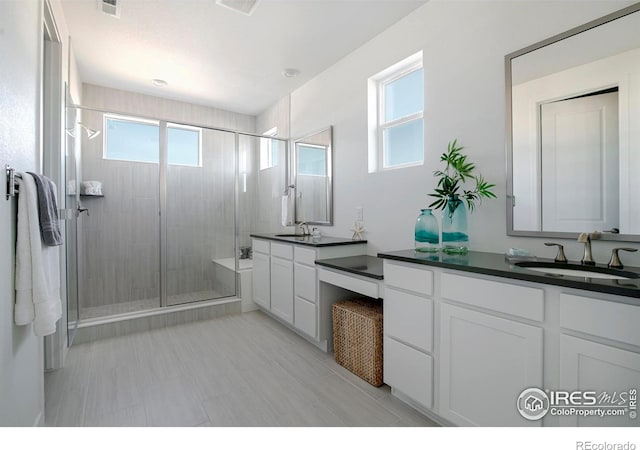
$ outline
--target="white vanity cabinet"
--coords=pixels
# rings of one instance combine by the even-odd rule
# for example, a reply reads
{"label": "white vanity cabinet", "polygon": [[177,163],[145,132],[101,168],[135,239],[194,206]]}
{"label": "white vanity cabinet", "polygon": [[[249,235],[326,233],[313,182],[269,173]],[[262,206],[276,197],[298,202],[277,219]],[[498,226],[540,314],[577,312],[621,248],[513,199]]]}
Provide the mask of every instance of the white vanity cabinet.
{"label": "white vanity cabinet", "polygon": [[541,421],[527,421],[516,410],[515,403],[520,393],[528,387],[542,386],[543,374],[543,332],[541,328],[465,308],[443,303],[440,308],[440,383],[439,387],[440,401],[439,414],[452,423],[465,426],[541,426]]}
{"label": "white vanity cabinet", "polygon": [[271,274],[270,286],[271,290],[271,304],[270,311],[277,316],[286,322],[292,324],[294,311],[294,287],[293,248],[290,244],[271,243],[271,260],[270,262]]}
{"label": "white vanity cabinet", "polygon": [[546,415],[542,420],[526,420],[517,410],[517,399],[524,389],[534,387],[546,390],[586,391],[605,392],[614,397],[624,392],[628,401],[630,388],[640,392],[640,306],[637,299],[478,273],[438,266],[384,258],[384,382],[391,386],[393,394],[443,424],[465,426],[640,426],[640,419],[627,416],[597,417]]}
{"label": "white vanity cabinet", "polygon": [[410,266],[406,264],[384,261],[384,310],[383,323],[384,345],[383,372],[384,382],[422,407],[429,409],[433,407],[433,336],[434,332],[433,315],[433,272],[425,267]]}
{"label": "white vanity cabinet", "polygon": [[271,306],[270,302],[271,296],[271,279],[270,256],[270,243],[267,241],[257,240],[253,239],[253,266],[252,283],[253,301],[262,308],[269,310]]}
{"label": "white vanity cabinet", "polygon": [[440,314],[439,373],[440,415],[456,424],[468,426],[540,426],[542,422],[525,420],[514,407],[515,401],[525,388],[543,385],[543,331],[541,327],[520,322],[521,318],[541,322],[544,317],[544,290],[451,273],[440,272]]}
{"label": "white vanity cabinet", "polygon": [[318,316],[317,311],[317,280],[315,264],[316,254],[316,250],[299,247],[294,248],[294,276],[295,280],[294,287],[294,326],[300,331],[313,338],[317,337],[317,320]]}
{"label": "white vanity cabinet", "polygon": [[357,243],[345,245],[310,246],[265,239],[253,238],[253,252],[254,256],[253,301],[264,310],[326,351],[328,347],[326,332],[320,333],[327,328],[325,322],[331,318],[321,313],[318,297],[318,277],[315,263],[316,259],[366,254],[366,243]]}
{"label": "white vanity cabinet", "polygon": [[[640,392],[640,353],[630,350],[629,344],[640,348],[640,307],[627,304],[610,302],[583,296],[561,293],[560,298],[560,324],[562,331],[560,338],[560,353],[561,357],[560,376],[560,388],[571,391],[588,390],[607,393],[611,395],[625,393],[632,389],[636,389],[636,397]],[[640,426],[640,419],[620,418],[614,416],[605,417],[562,416],[560,420],[560,425],[573,426]],[[617,324],[613,328],[607,324]]]}

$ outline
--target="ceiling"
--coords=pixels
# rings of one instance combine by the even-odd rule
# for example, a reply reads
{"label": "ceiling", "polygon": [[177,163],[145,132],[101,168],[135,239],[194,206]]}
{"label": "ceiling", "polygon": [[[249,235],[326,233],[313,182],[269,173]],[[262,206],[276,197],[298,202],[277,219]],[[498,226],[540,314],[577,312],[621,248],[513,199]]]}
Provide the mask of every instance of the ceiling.
{"label": "ceiling", "polygon": [[[109,16],[99,10],[100,0],[61,0],[82,81],[94,84],[205,105],[253,115],[258,114],[423,4],[427,0],[260,0],[250,17],[216,4],[216,0],[118,0],[120,18]],[[295,68],[301,72],[296,78],[285,78],[281,72],[286,68]],[[162,87],[153,86],[151,79],[165,79],[169,85]]]}

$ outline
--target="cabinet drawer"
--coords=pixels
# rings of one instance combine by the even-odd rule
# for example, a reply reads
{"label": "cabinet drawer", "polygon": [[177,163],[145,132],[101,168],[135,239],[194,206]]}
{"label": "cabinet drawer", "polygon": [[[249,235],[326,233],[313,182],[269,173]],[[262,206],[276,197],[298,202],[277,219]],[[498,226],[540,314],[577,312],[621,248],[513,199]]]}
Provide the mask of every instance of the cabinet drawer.
{"label": "cabinet drawer", "polygon": [[304,248],[297,245],[294,249],[295,261],[299,263],[304,264],[311,266],[315,266],[316,255],[316,251],[313,249]]}
{"label": "cabinet drawer", "polygon": [[423,350],[429,352],[433,351],[433,301],[429,299],[406,293],[390,288],[386,288],[384,299],[384,330],[385,334]]}
{"label": "cabinet drawer", "polygon": [[301,297],[309,302],[316,303],[316,268],[294,263],[294,277],[295,295]]}
{"label": "cabinet drawer", "polygon": [[252,243],[253,251],[268,254],[270,253],[270,243],[269,241],[254,239],[253,238]]}
{"label": "cabinet drawer", "polygon": [[441,297],[472,305],[538,321],[544,321],[544,290],[540,289],[474,278],[447,273],[443,273],[441,279]]}
{"label": "cabinet drawer", "polygon": [[384,382],[396,389],[427,408],[432,408],[433,390],[433,361],[432,357],[385,336],[384,341],[384,359],[383,364]]}
{"label": "cabinet drawer", "polygon": [[292,245],[283,244],[275,243],[271,243],[271,255],[290,260],[293,259],[293,249]]}
{"label": "cabinet drawer", "polygon": [[384,260],[384,281],[386,285],[416,292],[420,294],[429,295],[433,295],[433,272],[427,269],[402,265]]}
{"label": "cabinet drawer", "polygon": [[322,268],[318,268],[318,279],[325,282],[376,299],[380,298],[379,285],[377,282],[365,280],[364,277],[356,275],[347,275]]}
{"label": "cabinet drawer", "polygon": [[561,327],[578,331],[634,345],[640,346],[640,307],[621,303],[567,294],[560,294],[560,323]]}
{"label": "cabinet drawer", "polygon": [[299,297],[295,297],[294,308],[294,326],[299,330],[311,337],[316,338],[316,305],[305,300]]}

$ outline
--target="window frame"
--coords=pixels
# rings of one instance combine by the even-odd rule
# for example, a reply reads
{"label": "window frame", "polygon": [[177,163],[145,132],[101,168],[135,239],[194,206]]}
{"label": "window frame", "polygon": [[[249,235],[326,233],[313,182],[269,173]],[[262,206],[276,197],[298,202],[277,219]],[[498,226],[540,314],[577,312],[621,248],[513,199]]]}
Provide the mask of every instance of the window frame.
{"label": "window frame", "polygon": [[[102,159],[106,160],[150,164],[160,164],[160,147],[158,147],[158,161],[145,161],[133,159],[128,159],[116,158],[108,156],[108,135],[109,135],[107,123],[108,119],[126,122],[149,125],[153,125],[157,127],[159,134],[161,121],[133,116],[109,113],[103,115],[103,140]],[[198,161],[197,165],[168,163],[169,142],[167,138],[167,166],[192,167],[203,168],[202,143],[202,128],[194,126],[181,124],[172,122],[166,122],[166,129],[172,128],[177,129],[184,129],[198,132]]]}
{"label": "window frame", "polygon": [[[369,173],[385,171],[424,165],[424,98],[422,111],[388,121],[385,121],[386,98],[385,89],[387,85],[424,68],[422,50],[378,73],[369,79]],[[385,131],[413,122],[423,120],[422,156],[420,160],[399,164],[385,165],[385,156],[387,152],[384,139]]]}

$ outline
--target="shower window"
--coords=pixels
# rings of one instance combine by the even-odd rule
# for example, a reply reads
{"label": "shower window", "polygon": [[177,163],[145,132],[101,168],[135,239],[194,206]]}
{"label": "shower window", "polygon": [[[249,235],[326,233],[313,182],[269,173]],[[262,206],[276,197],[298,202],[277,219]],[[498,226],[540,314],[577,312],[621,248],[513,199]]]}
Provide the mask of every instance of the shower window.
{"label": "shower window", "polygon": [[[159,163],[159,122],[132,117],[104,114],[104,159],[138,162]],[[198,167],[202,167],[202,130],[197,127],[167,123],[167,148],[168,164]]]}
{"label": "shower window", "polygon": [[[260,139],[260,170],[263,170],[278,166],[278,152],[277,143],[268,137],[273,137],[277,135],[277,127],[275,127],[262,134],[266,137]],[[276,145],[276,148],[273,146]]]}

